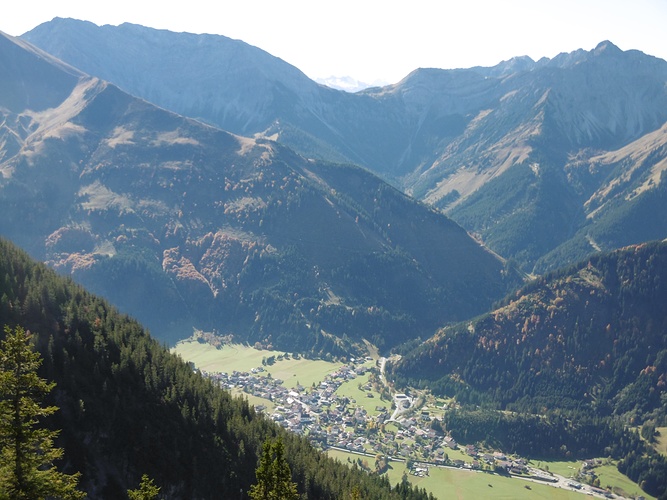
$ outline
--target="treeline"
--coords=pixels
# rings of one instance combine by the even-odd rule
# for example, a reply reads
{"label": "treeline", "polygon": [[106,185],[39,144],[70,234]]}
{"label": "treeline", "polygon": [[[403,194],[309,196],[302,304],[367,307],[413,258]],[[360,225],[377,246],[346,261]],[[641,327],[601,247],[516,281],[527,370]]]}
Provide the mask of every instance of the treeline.
{"label": "treeline", "polygon": [[51,427],[62,430],[58,445],[66,450],[62,468],[66,472],[82,472],[80,484],[91,498],[126,498],[126,491],[139,483],[144,473],[154,479],[165,498],[245,498],[255,480],[255,470],[263,442],[281,435],[294,480],[303,498],[347,498],[355,490],[364,498],[427,498],[426,492],[409,487],[391,491],[386,479],[373,477],[327,458],[316,450],[303,438],[290,434],[256,413],[246,400],[233,397],[193,371],[188,365],[150,337],[137,323],[67,279],[63,279],[7,242],[0,240],[0,322],[11,327],[20,325],[34,334],[37,348],[44,359],[40,375],[57,383],[52,402],[61,408],[48,422]]}
{"label": "treeline", "polygon": [[537,415],[523,414],[490,410],[463,410],[451,410],[444,415],[442,425],[463,443],[483,443],[489,447],[524,456],[545,459],[565,459],[586,458],[603,456],[619,459],[630,453],[644,450],[644,443],[636,432],[628,431],[622,423],[606,418],[573,418],[557,414]]}
{"label": "treeline", "polygon": [[646,492],[657,497],[661,500],[667,499],[667,457],[652,450],[648,453],[632,452],[619,462],[618,466],[618,470],[637,483]]}

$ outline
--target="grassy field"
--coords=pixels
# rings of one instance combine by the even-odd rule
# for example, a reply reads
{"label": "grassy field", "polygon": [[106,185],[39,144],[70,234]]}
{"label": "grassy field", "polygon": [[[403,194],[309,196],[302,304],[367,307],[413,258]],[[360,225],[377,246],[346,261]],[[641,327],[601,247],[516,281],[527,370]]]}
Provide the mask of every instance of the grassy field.
{"label": "grassy field", "polygon": [[[619,488],[627,494],[623,496],[638,496],[642,495],[648,499],[654,498],[641,490],[638,485],[630,480],[618,471],[614,462],[613,464],[599,466],[594,469],[600,480],[601,487],[605,488],[610,485],[613,488]],[[547,466],[550,472],[569,478],[574,476],[579,470],[581,466],[581,461],[541,461],[543,462],[532,461],[530,465],[546,470]]]}
{"label": "grassy field", "polygon": [[566,478],[571,478],[578,472],[581,466],[582,462],[580,461],[537,461],[533,460],[529,465],[545,470],[546,470],[548,466],[548,471],[562,476]]}
{"label": "grassy field", "polygon": [[173,352],[181,356],[183,360],[193,362],[197,368],[209,372],[218,372],[247,371],[261,365],[262,357],[272,354],[267,351],[259,351],[245,346],[237,345],[227,345],[220,349],[218,349],[207,343],[201,343],[195,340],[186,339],[177,343],[171,350]]}
{"label": "grassy field", "polygon": [[610,485],[614,487],[618,487],[625,491],[629,495],[633,495],[637,496],[641,495],[648,499],[652,499],[654,498],[641,490],[638,485],[629,480],[629,479],[618,471],[615,465],[603,465],[594,469],[600,480],[600,485],[603,487]]}
{"label": "grassy field", "polygon": [[563,500],[567,499],[578,500],[583,498],[582,494],[534,482],[530,482],[519,479],[466,470],[443,468],[430,468],[429,476],[424,478],[409,476],[412,483],[420,488],[424,488],[438,498],[477,499],[482,498],[505,499],[552,499]]}
{"label": "grassy field", "polygon": [[[387,411],[391,411],[391,401],[382,401],[378,392],[372,390],[368,391],[359,388],[360,384],[362,387],[367,384],[369,379],[369,373],[344,383],[337,389],[336,394],[341,397],[347,397],[356,401],[356,405],[360,406],[366,409],[367,413],[372,416],[377,415],[381,411],[376,410],[376,407],[385,407]],[[369,367],[373,366],[373,362],[369,362],[365,365]],[[368,396],[369,392],[374,396],[372,398]]]}
{"label": "grassy field", "polygon": [[[580,493],[552,487],[547,485],[517,479],[460,469],[442,468],[431,467],[429,471],[429,476],[423,478],[407,475],[411,483],[425,489],[439,499],[474,499],[483,498],[527,500],[532,499],[567,500],[582,500],[584,496]],[[403,462],[391,462],[391,467],[387,474],[392,485],[401,481],[403,474],[406,470]],[[336,450],[328,450],[327,454],[343,463],[347,463],[347,459],[355,461],[359,458],[364,458],[354,454]],[[366,457],[370,465],[374,465],[374,457]]]}
{"label": "grassy field", "polygon": [[[194,363],[197,368],[209,372],[225,372],[230,373],[234,371],[247,372],[254,368],[262,366],[262,359],[283,354],[285,352],[277,351],[258,350],[250,347],[237,344],[224,346],[218,349],[206,343],[201,343],[195,340],[185,340],[176,344],[172,351],[177,354],[183,359]],[[306,387],[323,380],[325,376],[339,368],[341,364],[318,360],[296,359],[291,358],[277,361],[272,365],[263,367],[274,378],[284,380],[284,386],[289,388],[297,386],[297,382]]]}
{"label": "grassy field", "polygon": [[667,427],[659,427],[655,429],[657,430],[656,442],[655,446],[656,450],[661,453],[667,455]]}

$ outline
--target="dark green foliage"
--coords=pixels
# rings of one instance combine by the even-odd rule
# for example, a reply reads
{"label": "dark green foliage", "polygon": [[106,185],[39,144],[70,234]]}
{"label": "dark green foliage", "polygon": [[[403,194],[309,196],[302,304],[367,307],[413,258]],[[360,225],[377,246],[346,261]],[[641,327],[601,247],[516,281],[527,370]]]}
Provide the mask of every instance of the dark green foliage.
{"label": "dark green foliage", "polygon": [[492,448],[502,449],[505,453],[514,453],[534,458],[551,459],[570,459],[597,456],[609,456],[619,459],[634,450],[643,450],[643,445],[636,433],[627,432],[622,423],[608,419],[569,414],[567,417],[555,412],[544,415],[536,415],[513,413],[506,413],[490,410],[455,410],[446,413],[443,420],[444,426],[462,442],[467,443],[482,442]]}
{"label": "dark green foliage", "polygon": [[390,368],[395,381],[402,384],[431,388],[434,392],[452,396],[465,405],[481,405],[484,410],[451,412],[445,416],[445,425],[463,442],[479,440],[506,450],[537,456],[568,458],[601,455],[624,459],[618,467],[636,481],[641,476],[646,491],[653,494],[664,475],[664,460],[655,457],[637,433],[625,428],[647,422],[646,435],[650,435],[650,427],[667,416],[667,279],[667,242],[652,242],[593,257],[582,263],[537,279],[506,299],[495,311],[466,323],[446,328]]}
{"label": "dark green foliage", "polygon": [[[264,441],[281,437],[285,447],[285,454],[300,494],[313,498],[331,499],[344,498],[356,484],[361,490],[363,498],[399,498],[382,479],[372,477],[327,458],[312,448],[305,439],[287,433],[268,420],[256,415],[245,399],[234,398],[191,370],[188,365],[146,334],[140,326],[99,299],[33,261],[9,243],[0,239],[0,323],[25,326],[36,337],[36,346],[43,357],[42,375],[58,384],[51,398],[62,409],[50,419],[52,426],[63,430],[56,443],[65,450],[65,472],[81,471],[81,487],[93,498],[126,499],[127,490],[135,487],[145,473],[172,498],[223,498],[249,491],[255,480],[254,472]],[[409,498],[426,498],[425,493],[411,490]]]}
{"label": "dark green foliage", "polygon": [[649,443],[655,443],[656,439],[656,434],[657,432],[655,422],[645,422],[641,427],[640,436]]}
{"label": "dark green foliage", "polygon": [[285,451],[282,441],[279,437],[276,441],[272,442],[268,440],[263,444],[263,451],[256,470],[257,483],[253,484],[249,493],[250,498],[254,500],[294,500],[298,497],[297,486],[292,480],[292,476],[290,468],[285,458]]}
{"label": "dark green foliage", "polygon": [[[164,341],[177,341],[176,332],[187,331],[193,323],[183,299],[172,280],[162,271],[156,256],[149,252],[122,252],[114,257],[102,257],[90,271],[82,275],[79,281],[91,293],[104,294],[114,298],[114,304],[121,310],[130,312],[140,312],[144,320],[164,332],[161,336]],[[173,317],[174,310],[182,311],[181,318],[177,323]]]}
{"label": "dark green foliage", "polygon": [[79,478],[79,473],[70,475],[60,472],[53,463],[63,457],[63,450],[53,445],[58,432],[43,428],[43,418],[51,415],[59,409],[54,406],[44,406],[42,401],[53,389],[55,385],[39,377],[37,371],[41,363],[40,355],[32,350],[31,336],[18,326],[13,329],[5,326],[4,331],[5,338],[0,344],[0,498],[16,500],[35,500],[49,498],[58,498],[69,500],[83,498],[85,494],[76,489]]}
{"label": "dark green foliage", "polygon": [[[647,191],[641,196],[628,200],[623,197],[617,197],[611,200],[606,204],[602,213],[594,218],[595,224],[586,225],[570,239],[542,257],[536,264],[535,268],[536,272],[541,273],[558,268],[565,263],[578,261],[593,253],[593,249],[590,242],[593,241],[603,249],[618,248],[645,241],[660,239],[666,237],[667,216],[664,212],[664,208],[667,204],[667,174],[662,172],[660,180],[653,188]],[[650,174],[650,169],[646,174]]]}
{"label": "dark green foliage", "polygon": [[640,485],[641,488],[648,493],[661,499],[667,498],[667,457],[651,450],[648,454],[633,452],[629,454],[622,460],[618,463],[618,470]]}
{"label": "dark green foliage", "polygon": [[663,412],[661,398],[665,392],[667,373],[667,311],[663,306],[667,301],[667,243],[652,243],[593,258],[579,265],[538,279],[513,295],[497,310],[467,323],[447,328],[405,357],[392,369],[397,379],[418,386],[429,386],[437,392],[457,397],[461,402],[484,403],[500,408],[539,413],[551,409],[581,411],[600,416],[623,415],[630,421],[641,421],[654,411]]}
{"label": "dark green foliage", "polygon": [[[531,272],[535,261],[567,239],[574,233],[579,219],[583,218],[583,211],[575,209],[578,204],[564,174],[544,159],[532,158],[507,170],[504,175],[490,181],[451,212],[451,217],[463,226],[480,235],[487,245],[505,257],[518,261],[526,272]],[[531,169],[539,169],[539,176]]]}

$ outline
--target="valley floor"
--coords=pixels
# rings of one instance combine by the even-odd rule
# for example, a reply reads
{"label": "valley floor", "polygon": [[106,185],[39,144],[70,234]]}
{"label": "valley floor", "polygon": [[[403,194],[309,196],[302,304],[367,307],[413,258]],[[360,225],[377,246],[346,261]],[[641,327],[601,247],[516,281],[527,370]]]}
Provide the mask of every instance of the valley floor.
{"label": "valley floor", "polygon": [[[452,436],[435,431],[433,424],[449,408],[455,406],[455,402],[436,399],[423,393],[394,393],[384,377],[384,358],[365,358],[336,363],[307,359],[281,352],[260,350],[240,345],[213,346],[199,338],[179,342],[173,350],[222,387],[248,398],[255,408],[290,431],[307,436],[314,445],[332,456],[354,462],[371,473],[382,467],[393,484],[401,480],[404,472],[412,483],[425,487],[436,496],[451,487],[462,490],[462,498],[474,498],[482,482],[486,488],[484,497],[493,486],[493,498],[569,498],[583,494],[605,498],[623,498],[641,495],[649,499],[634,483],[606,474],[600,484],[612,486],[611,491],[593,487],[573,478],[580,472],[586,473],[583,478],[594,478],[596,467],[604,467],[602,461],[592,463],[595,468],[580,471],[581,463],[548,472],[548,462],[534,464],[524,458],[507,456],[498,450],[481,450],[472,445],[462,446]],[[465,481],[454,480],[462,474]]]}

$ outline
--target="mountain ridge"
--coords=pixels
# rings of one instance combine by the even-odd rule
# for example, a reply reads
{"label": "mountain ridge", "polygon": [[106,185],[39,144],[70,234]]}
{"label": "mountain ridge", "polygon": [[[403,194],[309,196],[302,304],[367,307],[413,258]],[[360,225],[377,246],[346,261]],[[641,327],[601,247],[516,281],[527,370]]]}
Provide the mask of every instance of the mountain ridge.
{"label": "mountain ridge", "polygon": [[[363,337],[388,348],[408,336],[429,334],[442,322],[478,314],[520,279],[503,261],[471,239],[463,229],[438,212],[414,201],[361,168],[306,159],[280,144],[261,138],[245,138],[175,114],[127,94],[116,86],[94,77],[82,76],[70,83],[69,94],[60,104],[42,112],[5,113],[4,135],[20,139],[0,163],[0,205],[4,214],[0,232],[62,272],[67,273],[143,321],[165,341],[188,337],[192,327],[237,335],[240,341],[292,348],[297,345],[329,356],[354,350]],[[24,123],[28,134],[14,129],[17,123]],[[34,57],[31,52],[22,52],[27,61]]]}
{"label": "mountain ridge", "polygon": [[[607,40],[588,50],[581,49],[534,61],[523,55],[487,68],[417,69],[395,84],[349,94],[319,86],[285,63],[265,53],[255,58],[247,57],[236,73],[231,59],[220,58],[215,64],[196,64],[203,56],[187,56],[172,48],[181,35],[134,26],[132,36],[120,27],[88,28],[90,39],[81,42],[79,21],[59,20],[44,24],[23,36],[93,75],[97,66],[124,68],[106,73],[109,80],[122,80],[132,92],[155,101],[160,91],[174,100],[179,93],[169,78],[147,64],[151,88],[129,87],[135,73],[119,48],[132,45],[143,36],[152,36],[156,44],[171,47],[172,65],[188,68],[189,93],[203,99],[196,109],[184,98],[178,111],[230,130],[274,138],[309,157],[356,163],[374,172],[412,196],[444,211],[496,252],[517,263],[526,272],[538,272],[571,263],[596,250],[594,245],[585,246],[577,233],[586,232],[595,240],[597,220],[587,219],[581,188],[569,179],[570,158],[615,151],[661,128],[667,121],[667,62],[634,50],[623,51]],[[216,72],[216,64],[227,69],[224,86],[204,86]],[[614,238],[597,245],[606,250],[641,241]],[[115,41],[115,52],[101,42],[101,33]],[[144,50],[158,61],[159,49],[144,45]],[[204,116],[207,106],[218,115]],[[540,172],[550,172],[546,179],[538,179]],[[77,50],[64,50],[65,41]],[[255,78],[246,79],[251,67]],[[223,44],[224,38],[208,39]],[[246,94],[245,87],[257,90]],[[516,193],[519,184],[525,193]],[[545,233],[540,226],[553,228]],[[289,70],[290,78],[280,76]]]}

